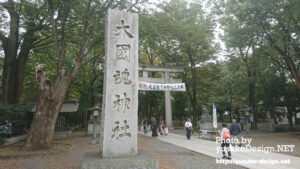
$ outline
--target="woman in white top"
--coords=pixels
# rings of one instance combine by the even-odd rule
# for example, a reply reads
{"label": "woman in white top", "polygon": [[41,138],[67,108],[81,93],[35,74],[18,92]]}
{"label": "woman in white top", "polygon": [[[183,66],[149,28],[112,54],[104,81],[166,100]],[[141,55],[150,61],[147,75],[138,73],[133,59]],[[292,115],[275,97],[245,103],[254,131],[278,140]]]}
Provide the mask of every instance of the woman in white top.
{"label": "woman in white top", "polygon": [[191,135],[192,125],[190,117],[185,123],[184,129],[186,130],[186,134],[188,141],[190,139]]}
{"label": "woman in white top", "polygon": [[[232,160],[231,159],[230,143],[230,132],[227,128],[227,124],[225,123],[222,124],[222,129],[220,134],[221,138],[221,145],[223,157],[221,158],[226,159]],[[226,157],[225,148],[225,146],[228,154],[228,157]]]}

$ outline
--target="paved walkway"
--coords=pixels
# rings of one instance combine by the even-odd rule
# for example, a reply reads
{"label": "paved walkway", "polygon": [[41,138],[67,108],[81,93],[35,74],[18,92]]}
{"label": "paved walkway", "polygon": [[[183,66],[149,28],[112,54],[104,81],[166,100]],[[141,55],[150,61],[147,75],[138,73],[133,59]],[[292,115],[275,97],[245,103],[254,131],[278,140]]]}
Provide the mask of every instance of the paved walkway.
{"label": "paved walkway", "polygon": [[[272,147],[277,148],[277,145],[295,145],[295,151],[291,152],[280,152],[278,153],[300,157],[300,132],[275,132],[277,133],[264,132],[252,130],[250,133],[246,134],[244,130],[240,135],[239,136],[239,137],[243,137],[248,139],[252,138],[251,145],[252,146],[259,147],[263,145],[264,146]],[[175,130],[171,130],[171,133],[185,136],[185,131],[182,129],[177,129]],[[208,134],[204,136],[206,140],[211,140],[211,136],[212,135]],[[199,132],[194,132],[194,136],[199,136]],[[203,138],[202,134],[200,138]]]}
{"label": "paved walkway", "polygon": [[[245,151],[238,147],[236,147],[236,151],[232,151],[232,161],[226,160],[224,161],[228,163],[234,162],[239,165],[247,168],[254,169],[262,168],[269,169],[295,169],[299,168],[300,164],[300,158],[298,157],[283,154],[268,152],[269,153],[263,152],[253,152]],[[180,135],[171,133],[167,136],[158,136],[157,139],[189,150],[216,158],[216,163],[222,156],[221,152],[217,150],[219,150],[220,144],[215,142],[201,139],[194,135],[191,140],[187,140],[185,136]],[[146,135],[150,137],[152,133],[148,132]]]}
{"label": "paved walkway", "polygon": [[139,135],[138,140],[138,148],[143,150],[150,154],[155,158],[159,160],[159,169],[244,169],[244,167],[239,166],[230,164],[226,165],[220,164],[216,164],[215,158],[211,157],[191,151],[181,147],[161,141],[157,139],[141,135]]}

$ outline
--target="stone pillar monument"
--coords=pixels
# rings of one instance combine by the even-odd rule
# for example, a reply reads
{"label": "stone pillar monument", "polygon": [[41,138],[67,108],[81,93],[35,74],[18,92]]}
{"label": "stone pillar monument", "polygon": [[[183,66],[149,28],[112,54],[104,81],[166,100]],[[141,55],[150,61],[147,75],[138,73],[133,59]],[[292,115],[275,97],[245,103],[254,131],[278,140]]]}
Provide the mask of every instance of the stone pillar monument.
{"label": "stone pillar monument", "polygon": [[100,160],[98,155],[86,153],[83,159],[82,169],[103,168],[103,169],[132,168],[145,168],[154,169],[158,168],[158,161],[143,151],[138,151],[137,146],[138,114],[137,115],[138,107],[138,15],[127,12],[124,12],[116,10],[109,10],[108,13],[106,27],[106,53],[104,73],[104,81],[102,105],[101,131],[100,134]]}
{"label": "stone pillar monument", "polygon": [[202,108],[202,113],[199,121],[200,125],[200,129],[203,130],[214,130],[213,122],[213,118],[211,114],[210,115],[206,107],[206,106],[203,105]]}
{"label": "stone pillar monument", "polygon": [[102,114],[100,150],[100,155],[104,158],[133,156],[137,154],[137,120],[138,98],[138,20],[138,15],[114,10],[110,10],[107,17],[106,38],[106,58],[104,74],[103,102],[102,107],[103,112]]}
{"label": "stone pillar monument", "polygon": [[[173,128],[172,117],[171,101],[171,91],[165,91],[165,107],[166,125],[167,125],[169,129],[173,129],[174,127]],[[167,72],[164,72],[165,79],[165,83],[170,83],[169,72],[165,71]]]}

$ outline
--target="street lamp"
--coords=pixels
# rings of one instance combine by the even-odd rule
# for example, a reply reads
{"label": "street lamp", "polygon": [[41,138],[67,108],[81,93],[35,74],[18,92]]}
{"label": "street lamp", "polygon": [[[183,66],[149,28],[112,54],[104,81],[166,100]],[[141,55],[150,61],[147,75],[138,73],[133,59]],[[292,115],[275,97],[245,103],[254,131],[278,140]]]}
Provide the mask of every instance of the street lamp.
{"label": "street lamp", "polygon": [[97,104],[92,108],[91,109],[91,110],[93,114],[93,131],[92,144],[96,144],[96,123],[99,116],[99,113],[101,109],[100,108]]}

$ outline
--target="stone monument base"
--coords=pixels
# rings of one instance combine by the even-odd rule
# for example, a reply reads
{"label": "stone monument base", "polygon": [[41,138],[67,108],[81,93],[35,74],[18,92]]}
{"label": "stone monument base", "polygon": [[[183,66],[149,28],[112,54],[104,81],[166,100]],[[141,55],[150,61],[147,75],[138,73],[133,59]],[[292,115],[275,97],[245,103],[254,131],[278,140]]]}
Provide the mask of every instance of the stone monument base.
{"label": "stone monument base", "polygon": [[[92,136],[93,134],[93,122],[91,119],[88,123],[87,134],[87,136]],[[96,130],[97,136],[99,136],[101,131],[101,123],[102,122],[98,121],[96,123]]]}
{"label": "stone monument base", "polygon": [[81,169],[158,169],[158,160],[154,158],[149,154],[145,151],[139,150],[137,155],[133,157],[123,158],[110,158],[104,159],[100,157],[99,152],[91,152],[85,153],[83,158],[82,163]]}
{"label": "stone monument base", "polygon": [[201,120],[199,124],[200,128],[200,130],[214,130],[213,122],[210,120],[205,121],[203,120],[204,121]]}

